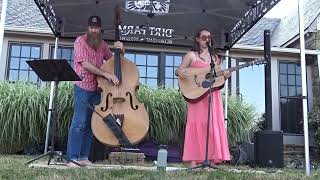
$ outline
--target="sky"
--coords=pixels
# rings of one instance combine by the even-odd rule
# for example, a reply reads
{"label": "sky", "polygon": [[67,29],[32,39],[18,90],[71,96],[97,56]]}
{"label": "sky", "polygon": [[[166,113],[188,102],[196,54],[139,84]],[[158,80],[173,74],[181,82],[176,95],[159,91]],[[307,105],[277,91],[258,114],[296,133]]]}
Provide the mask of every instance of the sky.
{"label": "sky", "polygon": [[264,17],[273,18],[280,18],[285,16],[289,14],[290,14],[290,12],[297,10],[298,6],[298,0],[280,0],[280,2],[273,7]]}
{"label": "sky", "polygon": [[265,112],[265,104],[264,77],[264,67],[265,66],[262,65],[258,66],[254,66],[242,69],[239,72],[239,92],[241,97],[248,103],[255,106],[256,108],[257,113],[259,114],[258,117],[262,115],[261,114]]}

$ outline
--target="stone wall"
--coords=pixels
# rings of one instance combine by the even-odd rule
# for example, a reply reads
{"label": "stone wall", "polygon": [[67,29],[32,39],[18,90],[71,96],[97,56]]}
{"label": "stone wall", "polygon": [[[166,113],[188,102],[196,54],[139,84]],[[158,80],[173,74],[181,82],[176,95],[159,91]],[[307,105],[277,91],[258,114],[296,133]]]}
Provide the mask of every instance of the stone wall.
{"label": "stone wall", "polygon": [[[300,146],[291,144],[292,145],[288,144],[289,145],[284,145],[284,153],[283,151],[284,163],[286,167],[294,165],[298,168],[300,168],[304,167],[305,163],[305,158],[304,154],[305,154],[304,146]],[[317,162],[319,162],[319,152],[318,148],[314,146],[310,146],[309,149],[310,158],[311,166],[313,166],[317,165]]]}

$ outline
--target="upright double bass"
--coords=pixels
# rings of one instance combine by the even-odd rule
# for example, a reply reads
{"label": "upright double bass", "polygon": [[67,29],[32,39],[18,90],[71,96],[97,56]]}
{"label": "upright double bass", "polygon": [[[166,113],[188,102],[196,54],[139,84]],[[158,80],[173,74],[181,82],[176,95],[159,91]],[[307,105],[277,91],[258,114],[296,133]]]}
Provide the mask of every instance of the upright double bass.
{"label": "upright double bass", "polygon": [[[116,121],[118,128],[120,127],[122,131],[121,133],[125,135],[130,144],[135,144],[141,141],[147,133],[149,128],[149,119],[148,114],[143,103],[139,102],[135,97],[135,93],[138,88],[139,78],[139,73],[135,64],[123,57],[120,53],[120,49],[115,49],[114,58],[110,59],[100,67],[102,70],[110,73],[114,73],[119,80],[119,85],[115,85],[110,81],[102,77],[98,77],[98,86],[101,90],[101,102],[95,107],[95,111],[92,116],[92,120],[91,125],[94,136],[101,142],[110,146],[118,146],[122,145],[119,140],[119,139],[115,134],[114,130],[108,126],[106,118],[107,116],[112,117],[109,121]],[[118,5],[115,9],[115,39],[117,42],[120,38],[119,35],[120,15],[120,9]]]}

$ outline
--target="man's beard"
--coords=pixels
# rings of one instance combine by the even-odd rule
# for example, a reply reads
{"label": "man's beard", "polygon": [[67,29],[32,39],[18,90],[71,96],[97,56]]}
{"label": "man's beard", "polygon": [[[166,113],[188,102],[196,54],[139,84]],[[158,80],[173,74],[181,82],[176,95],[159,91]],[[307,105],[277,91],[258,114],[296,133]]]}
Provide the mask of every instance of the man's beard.
{"label": "man's beard", "polygon": [[101,33],[93,33],[87,32],[87,44],[92,48],[95,50],[97,50],[100,46],[102,41],[102,37]]}

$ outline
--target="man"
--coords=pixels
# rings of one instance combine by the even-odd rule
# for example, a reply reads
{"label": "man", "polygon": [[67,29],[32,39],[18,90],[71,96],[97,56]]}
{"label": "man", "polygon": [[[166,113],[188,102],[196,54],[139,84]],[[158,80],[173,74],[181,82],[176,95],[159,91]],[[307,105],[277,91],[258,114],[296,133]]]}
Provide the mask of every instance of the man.
{"label": "man", "polygon": [[[103,64],[103,60],[107,60],[111,58],[112,54],[108,46],[102,38],[101,27],[101,20],[99,16],[91,16],[88,20],[88,31],[85,35],[78,36],[74,44],[74,68],[76,72],[82,80],[75,82],[74,89],[74,112],[68,136],[67,153],[68,158],[77,162],[82,165],[92,165],[92,163],[88,160],[93,136],[91,128],[91,124],[92,110],[87,106],[90,104],[97,104],[100,100],[100,93],[97,92],[97,76],[101,76],[117,85],[120,82],[114,74],[100,70],[99,68]],[[124,47],[122,42],[118,41],[114,43],[115,48],[119,48],[124,54]],[[78,166],[70,162],[67,165],[71,167],[76,167]]]}

